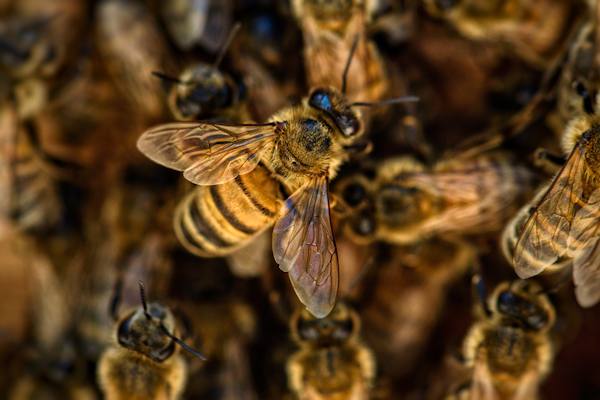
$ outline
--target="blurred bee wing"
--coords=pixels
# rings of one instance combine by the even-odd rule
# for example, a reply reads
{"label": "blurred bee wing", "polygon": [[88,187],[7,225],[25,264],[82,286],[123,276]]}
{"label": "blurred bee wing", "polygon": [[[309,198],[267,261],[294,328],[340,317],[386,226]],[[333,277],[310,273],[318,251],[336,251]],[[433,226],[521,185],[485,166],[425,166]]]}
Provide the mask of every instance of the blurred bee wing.
{"label": "blurred bee wing", "polygon": [[593,176],[593,173],[586,164],[584,155],[585,151],[584,143],[581,139],[574,148],[566,163],[550,185],[547,191],[526,223],[516,246],[513,261],[516,272],[520,278],[525,279],[535,275],[557,262],[559,258],[567,254],[569,238],[574,222],[577,206],[585,206],[589,183],[584,180],[584,176]]}
{"label": "blurred bee wing", "polygon": [[493,385],[493,381],[489,371],[484,362],[477,362],[473,371],[473,379],[471,385],[469,400],[500,400]]}
{"label": "blurred bee wing", "polygon": [[530,371],[525,374],[521,379],[519,384],[514,393],[513,400],[528,400],[535,399],[539,398],[538,393],[538,387],[540,379],[539,374],[535,371]]}
{"label": "blurred bee wing", "polygon": [[137,143],[138,149],[150,159],[169,168],[181,171],[186,179],[197,185],[212,185],[221,184],[232,180],[236,177],[251,172],[259,162],[263,153],[274,136],[276,127],[280,123],[248,124],[185,123],[168,123],[151,128],[142,134]]}
{"label": "blurred bee wing", "polygon": [[339,284],[338,257],[331,224],[327,183],[327,178],[323,176],[314,179],[310,184],[301,188],[286,200],[282,216],[275,224],[273,232],[273,251],[274,257],[282,271],[289,272],[289,276],[297,296],[312,314],[319,318],[325,317],[334,307]]}
{"label": "blurred bee wing", "polygon": [[575,292],[578,303],[583,307],[590,307],[596,304],[600,299],[600,238],[596,237],[581,250],[575,257],[573,263],[573,279],[575,286]]}

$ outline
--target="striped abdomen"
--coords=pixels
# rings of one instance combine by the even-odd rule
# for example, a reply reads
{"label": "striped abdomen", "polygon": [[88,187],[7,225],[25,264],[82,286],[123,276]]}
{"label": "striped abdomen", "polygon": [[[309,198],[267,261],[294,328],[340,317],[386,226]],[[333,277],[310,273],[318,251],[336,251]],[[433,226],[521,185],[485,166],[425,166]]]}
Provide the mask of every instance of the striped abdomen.
{"label": "striped abdomen", "polygon": [[60,216],[60,204],[56,187],[54,182],[49,175],[25,127],[18,123],[15,116],[7,106],[2,112],[0,126],[1,133],[0,144],[0,216],[8,217],[20,228],[26,230],[34,230],[46,228],[53,225]]}
{"label": "striped abdomen", "polygon": [[256,235],[273,223],[278,213],[280,196],[278,182],[270,176],[269,172],[264,166],[260,165],[249,174],[239,176],[232,181],[221,185],[198,187],[181,201],[176,210],[174,222],[175,233],[182,245],[193,254],[206,257],[226,255],[243,245]]}

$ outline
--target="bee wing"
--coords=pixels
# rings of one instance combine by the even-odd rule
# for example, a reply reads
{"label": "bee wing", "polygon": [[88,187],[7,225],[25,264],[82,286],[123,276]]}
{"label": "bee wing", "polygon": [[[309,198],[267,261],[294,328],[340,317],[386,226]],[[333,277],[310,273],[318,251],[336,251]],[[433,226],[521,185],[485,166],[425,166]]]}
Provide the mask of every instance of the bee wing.
{"label": "bee wing", "polygon": [[473,376],[470,393],[469,400],[499,400],[499,397],[494,387],[492,378],[488,369],[483,361],[478,361],[475,365],[473,372]]}
{"label": "bee wing", "polygon": [[278,123],[248,124],[183,123],[168,123],[151,128],[142,134],[137,143],[138,149],[149,158],[157,163],[176,170],[182,171],[185,178],[197,185],[212,185],[221,184],[232,180],[236,177],[250,172],[256,167],[268,145],[275,135],[275,129]]}
{"label": "bee wing", "polygon": [[514,393],[513,400],[529,400],[538,398],[538,387],[540,378],[537,372],[533,371],[529,371],[521,379]]}
{"label": "bee wing", "polygon": [[575,293],[579,304],[585,307],[590,307],[597,303],[600,298],[600,225],[598,221],[600,218],[600,190],[594,190],[587,199],[585,205],[576,212],[567,243],[569,251],[573,254],[573,278],[576,289]]}
{"label": "bee wing", "polygon": [[585,161],[585,146],[581,139],[574,148],[566,163],[555,178],[531,215],[525,225],[517,243],[513,260],[516,273],[523,279],[536,275],[557,262],[560,257],[567,255],[569,238],[577,209],[586,205],[584,194],[589,193],[589,184],[584,178],[588,173],[588,167]]}
{"label": "bee wing", "polygon": [[300,300],[312,314],[319,318],[326,316],[334,308],[339,282],[338,257],[331,224],[327,184],[327,180],[325,176],[316,178],[308,185],[301,188],[286,200],[282,215],[275,224],[273,232],[273,251],[274,257],[281,270],[288,273],[295,291]]}

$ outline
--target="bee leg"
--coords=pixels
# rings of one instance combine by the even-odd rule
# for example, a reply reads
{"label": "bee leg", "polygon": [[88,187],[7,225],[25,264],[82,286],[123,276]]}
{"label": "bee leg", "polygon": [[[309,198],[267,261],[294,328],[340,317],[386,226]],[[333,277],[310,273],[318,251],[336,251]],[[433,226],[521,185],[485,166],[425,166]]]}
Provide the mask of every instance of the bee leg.
{"label": "bee leg", "polygon": [[553,153],[543,148],[539,148],[534,151],[533,157],[533,163],[535,167],[550,175],[555,175],[560,169],[564,165],[565,161],[564,157]]}

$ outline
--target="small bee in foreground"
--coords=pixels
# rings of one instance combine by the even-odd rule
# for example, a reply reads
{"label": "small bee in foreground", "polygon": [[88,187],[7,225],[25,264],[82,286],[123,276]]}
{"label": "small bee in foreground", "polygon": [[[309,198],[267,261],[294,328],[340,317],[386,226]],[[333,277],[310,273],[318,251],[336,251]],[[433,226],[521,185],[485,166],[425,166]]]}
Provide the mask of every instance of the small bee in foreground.
{"label": "small bee in foreground", "polygon": [[175,335],[177,327],[175,317],[168,308],[158,303],[146,303],[143,285],[140,281],[140,293],[142,306],[126,315],[117,325],[116,334],[116,344],[105,351],[101,357],[98,368],[99,374],[97,378],[107,400],[134,399],[178,399],[183,391],[187,377],[187,367],[183,358],[177,351],[176,343],[200,359],[205,360],[203,355],[190,347]]}
{"label": "small bee in foreground", "polygon": [[[239,248],[274,223],[273,242],[273,254],[281,269],[290,273],[290,280],[300,300],[316,316],[325,317],[334,306],[338,287],[338,258],[331,223],[329,207],[328,182],[336,176],[337,169],[356,147],[357,140],[362,135],[364,124],[356,107],[414,101],[414,97],[395,98],[377,103],[349,102],[345,95],[347,73],[357,41],[346,64],[341,91],[331,87],[313,89],[308,97],[299,105],[283,109],[271,117],[269,122],[254,124],[224,124],[209,122],[187,123],[170,123],[154,127],[145,132],[138,141],[138,149],[155,162],[183,172],[184,177],[193,183],[201,186],[184,199],[176,212],[175,225],[177,236],[187,249],[200,256],[224,256]],[[282,194],[287,198],[282,212],[278,215]]]}

